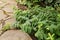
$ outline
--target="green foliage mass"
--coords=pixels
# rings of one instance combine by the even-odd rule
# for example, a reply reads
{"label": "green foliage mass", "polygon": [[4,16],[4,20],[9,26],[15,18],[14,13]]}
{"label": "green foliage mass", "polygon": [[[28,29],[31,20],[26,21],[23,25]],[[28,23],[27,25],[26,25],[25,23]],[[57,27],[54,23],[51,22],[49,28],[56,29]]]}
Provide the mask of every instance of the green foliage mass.
{"label": "green foliage mass", "polygon": [[[38,40],[54,40],[57,39],[58,36],[60,36],[60,28],[59,28],[60,27],[60,14],[54,8],[50,7],[47,6],[46,8],[43,8],[38,6],[34,6],[33,8],[26,10],[23,11],[22,10],[15,10],[16,24],[15,25],[17,28],[21,28],[21,30],[25,31],[26,32],[28,33],[31,34],[32,32],[35,32],[34,34],[35,34],[35,37],[37,37],[38,38]],[[48,35],[48,33],[50,34]],[[50,37],[49,35],[51,35]],[[52,36],[53,35],[53,36]],[[52,38],[51,38],[52,37]]]}
{"label": "green foliage mass", "polygon": [[[17,0],[17,2],[20,2],[20,4],[23,4],[23,5],[28,6],[27,10],[22,11],[22,10],[17,9],[14,12],[15,13],[16,23],[15,23],[15,26],[16,28],[20,29],[26,32],[26,33],[28,33],[28,34],[33,34],[34,36],[37,37],[37,40],[60,40],[60,13],[55,9],[55,7],[57,7],[57,6],[55,6],[57,4],[57,5],[60,5],[59,3],[60,3],[60,0],[57,1],[57,0],[20,0],[21,1]],[[42,7],[39,3],[43,2],[42,3],[46,3],[42,5],[45,5],[45,7]],[[54,8],[53,6],[55,6]],[[49,6],[48,6],[49,5]],[[59,6],[58,7],[59,7]],[[59,8],[58,9],[59,9]]]}

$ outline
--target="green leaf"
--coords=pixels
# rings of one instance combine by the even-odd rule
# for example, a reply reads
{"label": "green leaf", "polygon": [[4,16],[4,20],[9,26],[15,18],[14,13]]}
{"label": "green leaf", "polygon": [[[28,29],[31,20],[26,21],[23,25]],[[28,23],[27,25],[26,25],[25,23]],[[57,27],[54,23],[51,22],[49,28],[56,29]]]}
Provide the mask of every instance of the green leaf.
{"label": "green leaf", "polygon": [[58,40],[60,40],[60,38],[55,39]]}

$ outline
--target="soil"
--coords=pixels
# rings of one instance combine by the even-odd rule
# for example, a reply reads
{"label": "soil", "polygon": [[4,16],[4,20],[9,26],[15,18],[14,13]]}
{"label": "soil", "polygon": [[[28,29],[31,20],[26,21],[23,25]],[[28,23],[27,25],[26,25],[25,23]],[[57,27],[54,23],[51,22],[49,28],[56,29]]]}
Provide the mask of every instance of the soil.
{"label": "soil", "polygon": [[33,40],[37,40],[37,39],[34,35],[30,35],[30,36],[32,39]]}

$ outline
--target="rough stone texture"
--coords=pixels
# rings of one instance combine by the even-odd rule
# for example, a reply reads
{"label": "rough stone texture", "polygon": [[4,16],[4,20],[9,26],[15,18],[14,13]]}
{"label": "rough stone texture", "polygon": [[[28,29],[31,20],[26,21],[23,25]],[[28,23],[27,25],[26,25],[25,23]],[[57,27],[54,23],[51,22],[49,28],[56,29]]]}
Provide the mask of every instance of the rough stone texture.
{"label": "rough stone texture", "polygon": [[28,34],[24,32],[23,32],[20,30],[9,30],[7,31],[3,34],[0,36],[0,40],[32,40]]}
{"label": "rough stone texture", "polygon": [[2,10],[0,10],[0,19],[3,19],[7,16],[5,15],[4,15]]}
{"label": "rough stone texture", "polygon": [[[13,16],[13,6],[16,6],[16,1],[14,0],[0,0],[0,19],[1,21],[3,18],[3,20],[7,19],[9,20],[6,20],[4,25],[8,23],[11,25],[15,22],[15,18]],[[0,20],[0,33],[1,35],[2,33],[2,31],[1,30],[3,26],[2,27],[3,22],[2,24]],[[3,11],[3,10],[6,12],[5,14]],[[10,15],[8,18],[7,15]],[[12,19],[8,19],[9,18],[10,18]],[[7,17],[7,18],[6,19],[6,17]]]}
{"label": "rough stone texture", "polygon": [[[13,16],[13,6],[16,6],[16,0],[0,0],[0,20],[3,19],[4,20],[9,18],[10,17],[12,18],[10,19],[5,21],[5,23],[9,23],[12,24],[16,21],[15,20]],[[2,23],[0,23],[0,31],[2,28]],[[5,14],[3,11],[3,10],[6,12]],[[10,15],[8,18],[7,15]],[[7,18],[6,19],[6,17],[7,17]]]}

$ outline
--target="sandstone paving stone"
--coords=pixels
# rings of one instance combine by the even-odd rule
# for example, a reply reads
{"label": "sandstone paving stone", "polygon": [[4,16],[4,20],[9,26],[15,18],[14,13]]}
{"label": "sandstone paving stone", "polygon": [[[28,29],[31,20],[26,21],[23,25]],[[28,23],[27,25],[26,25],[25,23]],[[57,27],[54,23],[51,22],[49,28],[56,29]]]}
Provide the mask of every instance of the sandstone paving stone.
{"label": "sandstone paving stone", "polygon": [[22,30],[9,30],[7,31],[0,36],[0,40],[32,40],[30,36],[26,33],[21,31]]}
{"label": "sandstone paving stone", "polygon": [[[13,17],[13,8],[11,7],[16,6],[16,1],[15,0],[0,0],[0,20],[4,19],[3,20],[6,20],[5,22],[5,26],[7,23],[10,23],[11,26],[15,22],[15,18]],[[0,36],[2,34],[3,31],[1,31],[3,27],[2,25],[3,23],[1,23],[1,21],[0,21]],[[10,15],[9,17],[6,18],[7,15],[6,14]],[[12,40],[14,39],[14,40],[16,40],[16,39],[12,38]],[[5,40],[5,39],[1,39],[1,40]],[[11,19],[8,19],[8,18],[11,18]],[[6,20],[7,18],[8,20]],[[4,11],[3,10],[4,10]],[[18,38],[17,38],[18,39]],[[7,40],[7,39],[6,40]]]}
{"label": "sandstone paving stone", "polygon": [[[10,22],[10,24],[13,24],[15,21],[14,17],[11,18],[11,19],[8,19],[10,17],[13,16],[13,8],[11,7],[16,6],[16,0],[0,0],[0,21],[2,18],[3,20],[8,19],[8,20],[5,21],[5,23],[7,23]],[[0,24],[0,30],[2,28],[2,24]],[[9,17],[6,18],[7,15],[11,15]],[[5,10],[3,11],[3,10]],[[4,12],[5,11],[5,12]]]}

